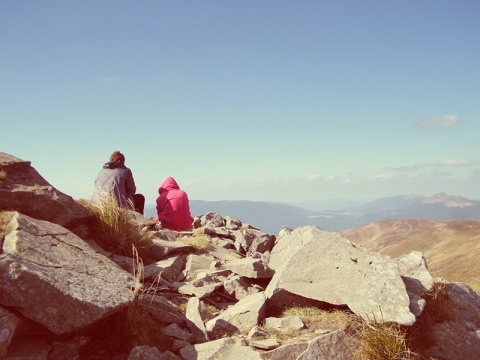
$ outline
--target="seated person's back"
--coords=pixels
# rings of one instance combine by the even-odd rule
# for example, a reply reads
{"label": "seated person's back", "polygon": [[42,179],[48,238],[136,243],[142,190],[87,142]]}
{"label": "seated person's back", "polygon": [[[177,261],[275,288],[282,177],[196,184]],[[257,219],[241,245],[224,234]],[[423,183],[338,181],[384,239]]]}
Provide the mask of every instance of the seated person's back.
{"label": "seated person's back", "polygon": [[182,190],[181,190],[174,178],[170,176],[163,181],[158,190],[159,196],[156,201],[157,219],[161,223],[163,228],[174,230],[176,231],[191,230],[193,221],[193,217],[191,216],[188,195]]}

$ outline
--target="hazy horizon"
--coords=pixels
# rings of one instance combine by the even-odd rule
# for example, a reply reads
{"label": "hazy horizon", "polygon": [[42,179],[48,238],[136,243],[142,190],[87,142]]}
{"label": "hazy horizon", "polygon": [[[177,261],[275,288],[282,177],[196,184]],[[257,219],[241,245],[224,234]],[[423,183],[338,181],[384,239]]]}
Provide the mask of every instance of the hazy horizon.
{"label": "hazy horizon", "polygon": [[[417,194],[399,194],[390,196],[374,198],[364,201],[359,201],[344,199],[336,199],[332,198],[328,199],[319,199],[298,203],[278,201],[255,201],[244,199],[230,200],[232,199],[214,200],[194,199],[190,199],[190,201],[220,202],[229,202],[233,201],[242,202],[242,201],[277,204],[295,206],[307,210],[315,211],[336,210],[341,210],[353,206],[361,206],[378,200],[395,197],[412,196],[426,198],[433,196],[440,193],[436,193],[428,196]],[[147,203],[144,205],[150,207],[155,207],[155,202]],[[480,201],[480,199],[466,198],[467,200],[476,201]],[[455,194],[445,194],[449,196],[460,196]]]}

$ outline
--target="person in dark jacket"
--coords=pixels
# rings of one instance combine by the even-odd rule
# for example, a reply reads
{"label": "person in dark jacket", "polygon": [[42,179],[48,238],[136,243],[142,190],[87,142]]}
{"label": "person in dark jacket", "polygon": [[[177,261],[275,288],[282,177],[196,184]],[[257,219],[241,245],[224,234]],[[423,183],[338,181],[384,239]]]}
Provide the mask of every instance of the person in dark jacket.
{"label": "person in dark jacket", "polygon": [[187,194],[181,189],[173,177],[169,176],[163,181],[158,190],[159,196],[156,200],[157,218],[156,220],[160,222],[163,228],[179,231],[190,230],[192,229],[193,219],[190,212],[189,201]]}
{"label": "person in dark jacket", "polygon": [[108,194],[115,196],[118,206],[133,209],[142,214],[143,212],[145,199],[142,194],[136,194],[136,187],[132,172],[130,169],[125,166],[125,157],[120,151],[114,151],[110,157],[110,161],[105,164],[95,179],[94,193],[92,198],[92,202],[97,204],[103,201]]}

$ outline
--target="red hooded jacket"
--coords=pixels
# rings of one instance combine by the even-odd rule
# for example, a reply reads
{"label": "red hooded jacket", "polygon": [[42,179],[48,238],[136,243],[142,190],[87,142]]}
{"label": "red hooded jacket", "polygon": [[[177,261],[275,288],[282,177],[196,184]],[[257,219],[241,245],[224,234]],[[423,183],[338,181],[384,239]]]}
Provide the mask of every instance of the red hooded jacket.
{"label": "red hooded jacket", "polygon": [[157,218],[161,223],[163,228],[169,229],[177,231],[190,230],[192,227],[193,219],[190,212],[188,195],[184,191],[180,189],[174,178],[169,176],[163,182],[160,186],[158,191],[160,196],[156,200]]}

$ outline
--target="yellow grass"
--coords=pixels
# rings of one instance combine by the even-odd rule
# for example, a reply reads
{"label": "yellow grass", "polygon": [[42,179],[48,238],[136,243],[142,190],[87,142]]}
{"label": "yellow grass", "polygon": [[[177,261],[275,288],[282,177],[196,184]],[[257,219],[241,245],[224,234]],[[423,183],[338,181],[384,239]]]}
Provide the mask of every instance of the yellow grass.
{"label": "yellow grass", "polygon": [[282,309],[278,308],[271,310],[267,316],[281,317],[296,316],[301,319],[305,326],[304,328],[298,331],[281,331],[263,326],[260,327],[275,338],[282,344],[288,344],[299,340],[304,341],[318,337],[319,332],[327,330],[331,331],[339,329],[343,329],[347,330],[350,326],[352,322],[350,313],[336,309],[326,310],[311,306],[293,306]]}
{"label": "yellow grass", "polygon": [[452,313],[452,303],[446,290],[446,283],[437,280],[430,291],[423,297],[426,301],[426,305],[421,315],[417,319],[416,323],[411,327],[407,329],[409,336],[409,346],[419,352],[433,345],[435,340],[432,337],[433,330],[438,323],[450,320],[455,320],[455,317]]}
{"label": "yellow grass", "polygon": [[7,211],[0,211],[0,239],[1,239],[8,233],[12,231],[12,230],[9,226],[13,212]]}
{"label": "yellow grass", "polygon": [[196,234],[183,241],[187,244],[190,245],[196,249],[201,251],[205,251],[211,248],[212,246],[210,239],[207,235],[203,234]]}
{"label": "yellow grass", "polygon": [[435,340],[431,337],[434,327],[439,323],[450,320],[454,320],[454,316],[451,311],[452,309],[452,303],[446,290],[446,283],[437,280],[430,291],[426,293],[423,297],[426,301],[426,305],[422,313],[417,319],[414,325],[409,327],[403,327],[395,323],[380,324],[375,322],[368,323],[357,317],[356,325],[355,326],[359,340],[359,345],[358,354],[360,359],[378,360],[389,359],[399,360],[422,359],[421,354],[428,348],[434,344]]}
{"label": "yellow grass", "polygon": [[437,323],[442,322],[448,320],[453,320],[453,316],[451,312],[452,303],[446,290],[446,283],[441,281],[436,281],[433,285],[432,289],[427,293],[424,297],[427,302],[426,306],[421,316],[428,318],[432,323]]}
{"label": "yellow grass", "polygon": [[139,296],[144,290],[142,286],[143,270],[143,264],[135,248],[133,248],[133,256],[135,260],[135,275],[136,285],[131,293],[132,299],[131,303],[124,309],[109,317],[98,322],[85,331],[85,335],[90,336],[93,340],[82,349],[81,353],[82,359],[89,359],[89,360],[110,358],[115,355],[128,355],[133,347],[138,346],[154,346],[162,350],[167,350],[171,345],[171,340],[162,334],[163,325],[154,317],[140,305]]}
{"label": "yellow grass", "polygon": [[203,318],[207,318],[209,319],[219,314],[220,310],[216,307],[212,305],[208,304],[204,302],[201,302],[201,308],[200,310]]}
{"label": "yellow grass", "polygon": [[119,207],[113,196],[105,196],[104,201],[99,204],[94,204],[85,200],[77,201],[93,213],[95,219],[94,232],[95,236],[94,240],[107,250],[120,255],[130,256],[132,251],[132,246],[134,246],[141,258],[145,259],[148,255],[151,244],[151,239],[136,225],[130,222],[131,214],[131,210]]}
{"label": "yellow grass", "polygon": [[409,349],[407,345],[406,332],[397,323],[385,323],[381,324],[373,322],[368,323],[359,318],[356,327],[359,340],[359,345],[357,349],[357,355],[359,359],[372,360],[403,360],[416,359],[416,355]]}
{"label": "yellow grass", "polygon": [[418,355],[409,348],[408,335],[405,329],[396,323],[387,323],[383,324],[375,322],[367,322],[360,317],[349,312],[338,309],[326,310],[315,307],[292,307],[284,309],[281,313],[281,317],[292,316],[297,316],[305,323],[305,328],[300,331],[289,333],[284,333],[265,328],[265,330],[275,337],[282,343],[287,343],[294,339],[304,338],[307,339],[310,332],[315,337],[318,329],[333,329],[340,328],[344,329],[356,340],[351,343],[353,353],[351,359],[364,360],[408,360],[419,359]]}
{"label": "yellow grass", "polygon": [[328,323],[335,324],[341,327],[346,327],[350,325],[351,321],[350,315],[344,312],[345,311],[335,310],[329,311],[314,307],[292,307],[285,309],[282,313],[282,317],[293,316],[298,316],[304,323],[308,325],[316,322],[320,322],[324,324]]}

